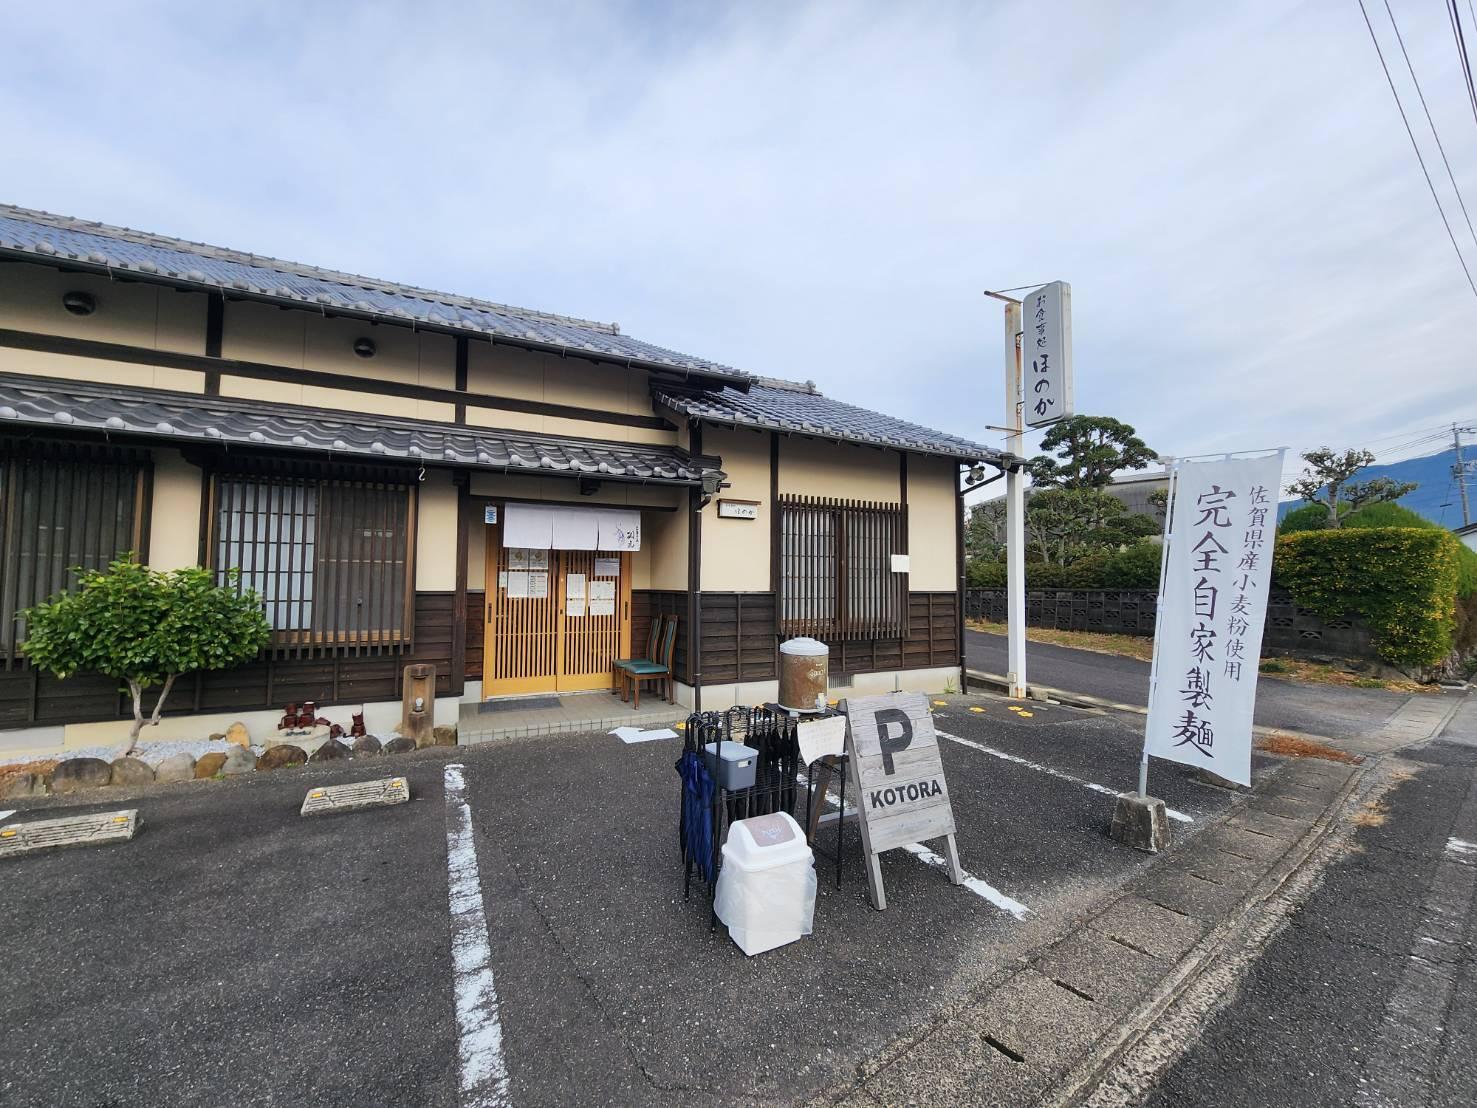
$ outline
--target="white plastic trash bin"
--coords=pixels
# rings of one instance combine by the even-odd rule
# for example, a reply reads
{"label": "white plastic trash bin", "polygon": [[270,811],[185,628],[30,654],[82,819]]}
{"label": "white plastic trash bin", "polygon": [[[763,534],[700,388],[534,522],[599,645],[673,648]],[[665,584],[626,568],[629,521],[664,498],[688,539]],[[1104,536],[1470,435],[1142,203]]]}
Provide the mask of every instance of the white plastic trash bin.
{"label": "white plastic trash bin", "polygon": [[817,883],[812,852],[798,823],[786,813],[781,812],[734,822],[722,848],[723,860],[715,894],[715,911],[736,944],[749,956],[793,942],[812,932]]}

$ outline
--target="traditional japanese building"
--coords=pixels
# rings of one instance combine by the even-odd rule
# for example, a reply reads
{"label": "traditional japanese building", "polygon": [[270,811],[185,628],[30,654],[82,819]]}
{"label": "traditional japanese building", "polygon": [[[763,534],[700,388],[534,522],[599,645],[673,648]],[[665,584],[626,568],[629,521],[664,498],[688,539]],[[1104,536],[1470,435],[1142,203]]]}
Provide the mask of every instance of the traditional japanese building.
{"label": "traditional japanese building", "polygon": [[240,570],[240,582],[263,596],[275,639],[254,664],[187,677],[174,690],[158,738],[196,734],[234,719],[274,720],[286,702],[369,706],[371,727],[398,720],[401,670],[410,661],[437,667],[436,721],[454,724],[465,704],[520,694],[610,689],[612,659],[629,656],[659,614],[678,616],[675,661],[678,700],[711,708],[774,698],[779,641],[803,633],[830,643],[832,688],[860,692],[941,688],[961,677],[962,488],[1010,459],[983,446],[826,397],[810,385],[765,378],[639,341],[606,324],[532,311],[29,210],[0,208],[0,727],[60,746],[99,740],[101,724],[129,714],[113,681],[90,675],[59,681],[26,665],[18,612],[72,584],[70,566],[100,567],[125,551],[161,570],[191,565]]}

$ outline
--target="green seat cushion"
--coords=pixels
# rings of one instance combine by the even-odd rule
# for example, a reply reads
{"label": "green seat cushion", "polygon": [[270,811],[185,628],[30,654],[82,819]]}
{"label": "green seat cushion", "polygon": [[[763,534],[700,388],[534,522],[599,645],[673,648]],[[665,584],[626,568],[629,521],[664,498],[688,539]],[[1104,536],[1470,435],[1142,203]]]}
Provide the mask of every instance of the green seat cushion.
{"label": "green seat cushion", "polygon": [[646,665],[656,665],[650,659],[635,658],[623,659],[614,661],[613,665],[618,668],[627,669],[637,666]]}
{"label": "green seat cushion", "polygon": [[622,667],[634,674],[643,675],[665,674],[668,670],[667,666],[649,662],[641,661]]}

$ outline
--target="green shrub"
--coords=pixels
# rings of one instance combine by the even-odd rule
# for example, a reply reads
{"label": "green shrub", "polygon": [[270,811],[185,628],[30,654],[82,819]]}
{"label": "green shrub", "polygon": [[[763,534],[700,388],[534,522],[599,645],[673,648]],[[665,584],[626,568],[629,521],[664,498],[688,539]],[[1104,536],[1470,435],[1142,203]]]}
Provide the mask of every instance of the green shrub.
{"label": "green shrub", "polygon": [[1273,572],[1278,582],[1289,589],[1298,603],[1325,617],[1359,616],[1369,623],[1380,657],[1397,666],[1417,667],[1438,664],[1453,648],[1457,637],[1458,539],[1441,528],[1381,528],[1347,527],[1335,530],[1307,531],[1284,535],[1278,538]]}
{"label": "green shrub", "polygon": [[975,558],[968,561],[966,567],[966,582],[968,588],[1005,588],[1007,583],[1007,566],[1002,562]]}
{"label": "green shrub", "polygon": [[1067,566],[1063,575],[1066,587],[1085,589],[1099,589],[1103,587],[1104,576],[1112,556],[1104,551],[1080,557]]}
{"label": "green shrub", "polygon": [[1103,587],[1111,589],[1157,589],[1159,585],[1162,554],[1162,545],[1154,542],[1139,542],[1111,556],[1102,575]]}
{"label": "green shrub", "polygon": [[[1278,534],[1287,534],[1326,529],[1328,516],[1326,507],[1316,504],[1306,504],[1288,512],[1278,525]],[[1347,521],[1350,517],[1346,517],[1345,526],[1349,525]]]}

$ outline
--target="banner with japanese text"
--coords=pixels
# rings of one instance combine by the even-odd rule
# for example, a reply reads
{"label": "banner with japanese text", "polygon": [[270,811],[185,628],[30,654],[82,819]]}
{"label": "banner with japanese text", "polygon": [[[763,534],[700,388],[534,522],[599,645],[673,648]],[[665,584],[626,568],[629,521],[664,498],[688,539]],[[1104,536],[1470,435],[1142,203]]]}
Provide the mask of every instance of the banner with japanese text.
{"label": "banner with japanese text", "polygon": [[1283,451],[1263,455],[1177,462],[1155,636],[1153,681],[1146,730],[1146,752],[1153,756],[1204,768],[1234,782],[1250,786],[1253,713],[1275,535]]}

